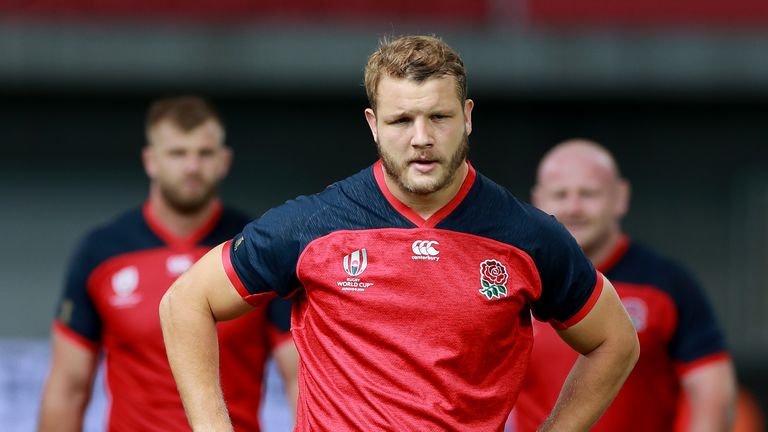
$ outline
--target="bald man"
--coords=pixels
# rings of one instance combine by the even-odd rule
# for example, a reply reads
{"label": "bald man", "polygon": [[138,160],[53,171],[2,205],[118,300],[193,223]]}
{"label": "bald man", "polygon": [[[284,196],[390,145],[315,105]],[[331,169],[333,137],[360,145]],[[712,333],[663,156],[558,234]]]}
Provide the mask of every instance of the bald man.
{"label": "bald man", "polygon": [[[629,183],[621,177],[614,158],[605,148],[591,141],[575,139],[561,143],[548,152],[539,165],[536,184],[532,192],[533,204],[556,217],[569,230],[590,260],[614,285],[638,332],[641,348],[639,361],[613,403],[592,430],[597,431],[648,432],[672,431],[728,431],[734,401],[735,381],[732,365],[711,307],[697,283],[679,266],[632,242],[621,230],[620,221],[628,210],[630,191]],[[534,320],[534,345],[528,374],[511,420],[512,429],[519,432],[535,431],[556,401],[560,388],[578,355],[563,342],[549,325]],[[678,420],[681,400],[687,400],[687,421]]]}

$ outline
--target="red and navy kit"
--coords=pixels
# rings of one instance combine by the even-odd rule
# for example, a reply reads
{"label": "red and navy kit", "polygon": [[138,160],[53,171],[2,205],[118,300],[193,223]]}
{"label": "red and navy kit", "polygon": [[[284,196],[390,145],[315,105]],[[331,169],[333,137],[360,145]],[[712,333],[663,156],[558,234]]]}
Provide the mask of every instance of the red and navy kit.
{"label": "red and navy kit", "polygon": [[551,217],[515,199],[508,191],[476,172],[471,166],[456,198],[426,220],[397,200],[386,187],[381,162],[377,163],[315,195],[291,200],[248,225],[223,251],[222,260],[232,283],[246,300],[257,305],[276,294],[294,299],[291,331],[300,355],[299,393],[297,431],[426,430],[478,431],[501,430],[523,379],[532,342],[530,311],[564,328],[574,324],[590,311],[601,291],[603,281],[566,230]]}
{"label": "red and navy kit", "polygon": [[[711,307],[702,290],[689,274],[677,265],[622,237],[612,255],[598,267],[614,285],[638,333],[641,351],[638,362],[614,401],[592,430],[597,431],[673,431],[681,391],[680,384],[681,376],[702,365],[728,358],[724,340]],[[535,343],[527,376],[512,417],[512,430],[517,432],[534,431],[544,420],[554,405],[567,375],[577,356],[546,323],[534,322]]]}
{"label": "red and navy kit", "polygon": [[[108,431],[171,431],[190,430],[168,363],[162,338],[158,310],[160,299],[176,278],[211,248],[237,234],[249,220],[245,215],[222,206],[218,201],[212,216],[198,231],[186,238],[175,237],[153,218],[149,205],[126,213],[107,225],[92,232],[84,238],[71,261],[54,329],[82,346],[95,351],[101,349],[105,355],[107,396],[109,400]],[[263,366],[272,346],[289,338],[290,304],[283,299],[267,305],[263,305],[244,317],[219,324],[220,353],[222,386],[231,416],[237,430],[259,431],[258,413],[262,389]]]}

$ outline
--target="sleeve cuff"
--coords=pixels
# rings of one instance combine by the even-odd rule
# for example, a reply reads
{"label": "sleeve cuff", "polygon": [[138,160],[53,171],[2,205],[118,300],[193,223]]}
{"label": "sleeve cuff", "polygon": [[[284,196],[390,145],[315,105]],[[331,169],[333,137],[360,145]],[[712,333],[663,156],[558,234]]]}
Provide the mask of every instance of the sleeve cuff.
{"label": "sleeve cuff", "polygon": [[552,320],[551,324],[555,329],[562,330],[569,328],[581,321],[592,309],[602,293],[604,282],[604,276],[598,271],[596,271],[596,281],[595,286],[590,296],[582,307],[577,313],[567,320],[563,322]]}
{"label": "sleeve cuff", "polygon": [[677,362],[675,365],[675,372],[681,377],[696,370],[696,369],[716,363],[732,360],[728,352],[718,352],[711,354],[699,358],[689,362]]}
{"label": "sleeve cuff", "polygon": [[240,295],[245,301],[254,306],[259,306],[276,297],[276,293],[272,292],[268,292],[255,294],[251,294],[241,280],[234,267],[231,258],[231,245],[232,241],[228,240],[223,245],[221,254],[222,264],[225,272],[229,280]]}
{"label": "sleeve cuff", "polygon": [[60,321],[56,320],[53,325],[53,331],[58,334],[77,345],[91,352],[98,352],[100,344],[89,339],[81,335]]}

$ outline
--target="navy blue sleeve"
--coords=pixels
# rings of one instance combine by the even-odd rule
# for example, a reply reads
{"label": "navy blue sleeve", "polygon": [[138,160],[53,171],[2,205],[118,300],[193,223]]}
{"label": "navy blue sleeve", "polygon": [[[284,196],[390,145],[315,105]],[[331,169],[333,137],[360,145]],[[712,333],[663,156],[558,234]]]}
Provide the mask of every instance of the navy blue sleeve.
{"label": "navy blue sleeve", "polygon": [[70,259],[64,282],[64,289],[58,304],[56,321],[73,331],[78,335],[94,343],[100,342],[101,337],[102,323],[95,306],[88,292],[87,283],[91,273],[97,264],[92,252],[92,236],[87,236],[81,242]]}
{"label": "navy blue sleeve", "polygon": [[283,297],[290,295],[300,285],[295,271],[301,248],[300,241],[302,224],[298,223],[299,217],[294,200],[269,211],[261,217],[246,225],[242,233],[236,236],[230,249],[230,258],[235,272],[247,291],[251,294],[274,292]]}
{"label": "navy blue sleeve", "polygon": [[292,301],[280,298],[275,298],[270,303],[267,310],[267,320],[274,326],[281,331],[286,332],[290,331]]}
{"label": "navy blue sleeve", "polygon": [[720,328],[713,309],[704,292],[694,278],[681,268],[675,267],[675,273],[674,297],[678,310],[678,324],[670,344],[670,357],[682,363],[688,363],[713,354],[726,352],[725,340]]}
{"label": "navy blue sleeve", "polygon": [[537,234],[537,245],[533,252],[533,258],[540,275],[542,287],[541,295],[532,305],[533,313],[538,319],[551,322],[556,327],[565,328],[577,323],[596,301],[597,274],[592,264],[567,230],[551,216],[547,216]]}

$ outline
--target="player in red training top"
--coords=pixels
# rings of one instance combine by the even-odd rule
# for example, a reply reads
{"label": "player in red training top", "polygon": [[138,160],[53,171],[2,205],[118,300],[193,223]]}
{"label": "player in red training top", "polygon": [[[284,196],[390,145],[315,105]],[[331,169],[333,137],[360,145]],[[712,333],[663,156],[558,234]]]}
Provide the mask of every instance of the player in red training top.
{"label": "player in red training top", "polygon": [[[143,207],[127,212],[84,238],[71,261],[52,336],[52,365],[42,398],[39,431],[82,431],[83,419],[100,353],[104,354],[109,408],[106,429],[110,431],[181,431],[189,428],[167,359],[157,310],[161,297],[177,277],[214,246],[236,234],[247,220],[243,214],[223,206],[216,196],[217,186],[229,169],[231,152],[224,144],[224,129],[218,116],[204,100],[195,96],[158,100],[149,110],[147,121],[147,144],[143,153],[144,167],[150,179],[149,197]],[[273,353],[285,380],[290,400],[296,400],[298,356],[289,334],[290,304],[286,300],[262,305],[251,315],[219,325],[221,381],[236,430],[257,431],[264,365],[269,354]]]}
{"label": "player in red training top", "polygon": [[[621,232],[620,221],[628,209],[629,185],[620,175],[614,159],[606,149],[591,141],[569,140],[553,148],[542,160],[538,170],[537,183],[533,190],[533,204],[557,217],[573,235],[590,260],[614,285],[638,333],[641,349],[639,361],[614,401],[592,430],[633,432],[672,431],[682,393],[689,402],[691,412],[686,431],[727,431],[733,408],[735,386],[733,368],[713,312],[700,287],[681,267],[633,242]],[[548,324],[534,321],[535,340],[528,373],[512,417],[513,431],[535,431],[557,399],[558,392],[578,354],[561,341]]]}
{"label": "player in red training top", "polygon": [[466,77],[462,61],[452,49],[436,37],[408,36],[384,42],[369,60],[364,77],[371,107],[364,112],[378,148],[380,161],[314,196],[300,197],[270,211],[245,227],[234,240],[209,252],[169,289],[161,304],[161,319],[170,361],[190,419],[201,430],[227,430],[227,413],[216,384],[214,325],[217,320],[231,318],[278,295],[294,299],[291,331],[301,356],[297,424],[298,431],[501,431],[521,385],[532,340],[530,309],[559,327],[561,335],[585,355],[563,392],[569,396],[552,412],[551,430],[587,429],[611,400],[635,362],[638,346],[635,332],[611,284],[596,272],[567,231],[551,217],[515,199],[510,193],[476,171],[466,160],[473,102],[466,97]]}

